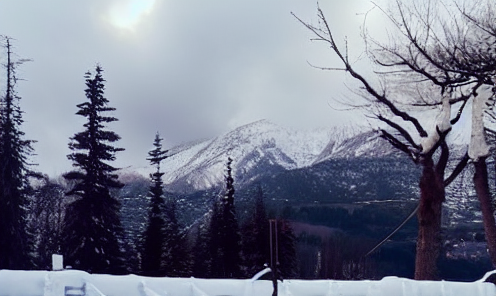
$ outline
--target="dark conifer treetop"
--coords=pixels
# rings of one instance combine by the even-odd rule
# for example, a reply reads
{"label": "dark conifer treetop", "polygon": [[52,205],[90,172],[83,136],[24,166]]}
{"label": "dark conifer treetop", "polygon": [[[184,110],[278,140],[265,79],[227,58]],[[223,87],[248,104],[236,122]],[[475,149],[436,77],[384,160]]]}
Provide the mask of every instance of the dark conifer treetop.
{"label": "dark conifer treetop", "polygon": [[234,180],[232,176],[232,160],[229,156],[226,166],[225,184],[226,182],[225,194],[218,203],[214,203],[210,225],[210,246],[212,262],[212,272],[211,277],[222,278],[237,278],[241,276],[241,242],[238,224],[235,211],[234,202]]}
{"label": "dark conifer treetop", "polygon": [[155,148],[148,153],[150,164],[156,167],[156,171],[150,175],[152,182],[149,195],[150,199],[149,215],[147,227],[144,236],[142,270],[143,274],[151,276],[187,276],[191,274],[190,270],[188,254],[187,243],[184,236],[181,232],[177,217],[176,202],[174,198],[164,196],[162,177],[165,174],[160,171],[161,161],[169,157],[168,150],[163,150],[161,142],[163,140],[157,132],[153,145]]}
{"label": "dark conifer treetop", "polygon": [[226,186],[225,201],[230,208],[234,209],[234,196],[235,190],[233,185],[234,181],[233,177],[232,176],[232,169],[231,165],[233,160],[229,157],[226,166],[226,177],[225,175]]}
{"label": "dark conifer treetop", "polygon": [[79,111],[75,114],[88,118],[84,126],[85,130],[76,134],[70,140],[69,148],[73,151],[68,157],[77,169],[64,175],[67,180],[75,181],[75,185],[67,194],[79,197],[69,205],[65,218],[63,231],[64,243],[63,247],[67,263],[78,269],[100,273],[122,273],[124,265],[119,241],[121,239],[122,231],[119,215],[119,202],[110,193],[110,188],[119,188],[123,185],[117,180],[116,168],[106,162],[115,160],[115,153],[124,150],[111,145],[121,138],[112,131],[105,130],[106,124],[118,120],[113,117],[103,115],[104,112],[112,111],[116,109],[107,106],[109,101],[104,97],[104,80],[102,76],[102,67],[96,66],[94,78],[89,71],[85,74],[86,88],[85,92],[87,101],[78,105]]}
{"label": "dark conifer treetop", "polygon": [[164,206],[163,187],[162,177],[164,173],[160,172],[160,165],[161,161],[167,158],[167,150],[162,150],[162,137],[157,133],[153,144],[155,148],[148,152],[150,164],[156,167],[156,171],[150,175],[152,183],[150,187],[149,198],[150,196],[150,204],[148,214],[148,223],[144,235],[144,239],[142,249],[142,257],[141,270],[144,275],[151,276],[165,276],[164,257],[165,223],[163,215]]}
{"label": "dark conifer treetop", "polygon": [[[76,114],[87,118],[89,120],[83,125],[86,129],[72,137],[69,146],[73,153],[69,154],[68,158],[73,161],[73,166],[82,170],[85,174],[80,171],[70,173],[65,175],[65,179],[76,180],[85,180],[102,188],[119,188],[123,185],[117,181],[117,175],[112,172],[118,170],[105,162],[115,160],[115,153],[125,149],[113,147],[109,144],[119,140],[121,138],[115,132],[104,130],[106,124],[118,120],[114,117],[108,116],[104,116],[100,113],[116,110],[107,106],[109,101],[104,96],[104,80],[102,76],[103,69],[98,65],[93,79],[90,72],[85,73],[86,85],[87,87],[85,91],[86,96],[89,101],[76,105],[80,109]],[[71,194],[81,195],[81,186],[76,186],[71,192]]]}
{"label": "dark conifer treetop", "polygon": [[162,176],[165,174],[160,171],[160,165],[161,161],[167,158],[168,150],[162,150],[162,145],[161,143],[163,139],[160,136],[158,132],[157,133],[153,144],[155,148],[148,152],[149,157],[146,159],[150,161],[150,164],[156,167],[156,171],[150,175],[152,182],[152,186],[150,189],[150,195],[152,199],[152,204],[154,204],[154,199],[157,199],[156,204],[163,204],[163,185]]}

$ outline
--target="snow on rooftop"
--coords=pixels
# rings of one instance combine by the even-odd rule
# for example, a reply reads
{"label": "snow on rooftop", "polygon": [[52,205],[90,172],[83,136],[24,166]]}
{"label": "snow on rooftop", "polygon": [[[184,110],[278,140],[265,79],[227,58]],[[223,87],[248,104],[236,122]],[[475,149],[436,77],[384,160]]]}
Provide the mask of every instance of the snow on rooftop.
{"label": "snow on rooftop", "polygon": [[[264,280],[205,279],[185,278],[155,278],[132,275],[122,276],[91,274],[81,271],[74,270],[54,271],[20,271],[0,270],[0,296],[63,296],[67,293],[90,296],[116,295],[135,296],[216,296],[221,295],[244,296],[272,295],[272,282]],[[379,281],[293,280],[285,280],[279,283],[279,296],[329,296],[338,295],[345,296],[349,295],[360,296],[432,296],[496,296],[496,285],[481,281],[467,283],[461,282],[437,281],[416,281],[408,279],[393,277],[387,277]]]}

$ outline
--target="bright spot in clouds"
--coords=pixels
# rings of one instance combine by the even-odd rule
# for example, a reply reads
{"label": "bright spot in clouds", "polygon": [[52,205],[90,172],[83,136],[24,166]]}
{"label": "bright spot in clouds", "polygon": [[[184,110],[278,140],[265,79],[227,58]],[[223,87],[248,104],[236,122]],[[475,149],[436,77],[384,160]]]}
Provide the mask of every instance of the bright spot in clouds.
{"label": "bright spot in clouds", "polygon": [[112,25],[119,28],[133,30],[135,25],[138,23],[143,16],[150,13],[154,5],[155,0],[126,0],[128,1],[119,0],[114,3],[110,10],[110,21]]}

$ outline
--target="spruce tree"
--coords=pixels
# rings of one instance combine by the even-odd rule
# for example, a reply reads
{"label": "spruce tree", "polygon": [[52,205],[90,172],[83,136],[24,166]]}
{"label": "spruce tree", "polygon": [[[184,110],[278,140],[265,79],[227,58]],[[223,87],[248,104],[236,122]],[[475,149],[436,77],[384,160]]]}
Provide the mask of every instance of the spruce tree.
{"label": "spruce tree", "polygon": [[164,259],[165,223],[163,215],[164,206],[163,193],[163,185],[162,178],[163,174],[160,170],[160,165],[161,161],[167,158],[167,151],[162,150],[162,139],[157,132],[153,145],[155,148],[149,152],[149,160],[152,165],[156,167],[156,171],[149,175],[152,181],[149,194],[150,200],[150,205],[148,213],[148,221],[144,236],[144,240],[143,244],[141,269],[143,274],[149,276],[165,276],[164,263]]}
{"label": "spruce tree", "polygon": [[29,187],[27,178],[30,173],[27,162],[27,157],[32,153],[31,142],[23,139],[24,134],[20,129],[22,122],[22,113],[19,106],[20,96],[15,92],[16,79],[16,66],[24,61],[13,61],[11,38],[0,36],[6,51],[6,61],[4,65],[6,72],[6,90],[0,97],[0,269],[23,269],[30,268],[32,263],[31,256],[31,242],[30,235],[27,230],[26,211],[28,204],[27,194]]}
{"label": "spruce tree", "polygon": [[234,196],[235,190],[233,185],[234,181],[232,174],[232,159],[229,157],[227,162],[225,180],[226,187],[225,194],[217,203],[214,207],[211,220],[210,231],[210,248],[212,256],[211,275],[218,278],[237,278],[241,277],[241,255],[240,236],[238,224],[235,211],[234,200]]}
{"label": "spruce tree", "polygon": [[116,168],[107,163],[115,159],[115,153],[125,149],[113,147],[111,144],[121,139],[116,133],[105,129],[107,124],[118,120],[113,117],[104,115],[105,112],[114,111],[115,108],[108,107],[108,100],[104,96],[104,79],[102,75],[103,70],[100,66],[96,66],[94,77],[89,71],[85,74],[86,88],[85,92],[87,101],[78,105],[79,110],[76,114],[85,117],[88,121],[84,124],[85,130],[74,135],[70,140],[69,147],[73,152],[67,156],[76,169],[64,175],[65,179],[75,182],[74,186],[67,194],[75,197],[74,201],[68,206],[63,224],[63,252],[66,264],[70,265],[74,268],[95,273],[111,273],[116,274],[124,272],[124,264],[120,242],[122,238],[122,229],[119,214],[120,205],[117,199],[111,195],[110,190],[114,188],[119,188],[123,186],[117,179]]}
{"label": "spruce tree", "polygon": [[264,203],[264,198],[261,186],[257,186],[257,189],[255,199],[255,206],[252,215],[242,227],[242,246],[244,266],[245,266],[247,276],[252,276],[265,268],[265,264],[269,264],[270,260],[269,233],[269,224]]}
{"label": "spruce tree", "polygon": [[163,150],[161,142],[163,140],[157,132],[153,145],[155,148],[149,152],[149,162],[156,167],[156,171],[150,175],[152,183],[149,191],[150,204],[147,227],[145,231],[142,254],[142,273],[149,276],[186,276],[190,275],[188,258],[185,238],[180,232],[180,228],[177,217],[176,200],[171,196],[165,198],[164,194],[162,176],[165,174],[160,171],[160,162],[168,157],[168,150]]}

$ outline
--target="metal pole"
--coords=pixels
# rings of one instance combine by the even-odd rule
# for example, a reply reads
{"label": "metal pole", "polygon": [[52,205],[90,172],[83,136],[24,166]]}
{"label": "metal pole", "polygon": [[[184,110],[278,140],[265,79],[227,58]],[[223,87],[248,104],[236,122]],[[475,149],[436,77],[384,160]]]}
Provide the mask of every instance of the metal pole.
{"label": "metal pole", "polygon": [[[272,277],[273,285],[273,292],[272,296],[277,296],[278,294],[278,263],[279,265],[278,256],[278,250],[277,227],[277,220],[273,219],[271,219],[270,221],[269,219],[270,237],[270,246],[271,252],[270,250],[271,262]],[[275,246],[275,251],[274,248],[274,244]]]}
{"label": "metal pole", "polygon": [[272,224],[272,220],[269,220],[269,231],[270,249],[270,267],[273,272],[273,245]]}
{"label": "metal pole", "polygon": [[274,220],[275,234],[275,247],[276,263],[276,267],[277,269],[279,265],[278,250],[279,252],[278,241],[278,235],[277,220]]}

